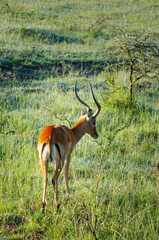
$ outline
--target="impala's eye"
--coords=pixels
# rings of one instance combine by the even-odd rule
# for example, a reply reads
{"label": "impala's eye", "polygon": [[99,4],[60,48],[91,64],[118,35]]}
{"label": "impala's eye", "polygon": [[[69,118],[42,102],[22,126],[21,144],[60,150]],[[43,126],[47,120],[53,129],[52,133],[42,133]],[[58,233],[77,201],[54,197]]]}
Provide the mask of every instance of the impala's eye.
{"label": "impala's eye", "polygon": [[95,124],[96,125],[94,121],[92,124],[95,128]]}

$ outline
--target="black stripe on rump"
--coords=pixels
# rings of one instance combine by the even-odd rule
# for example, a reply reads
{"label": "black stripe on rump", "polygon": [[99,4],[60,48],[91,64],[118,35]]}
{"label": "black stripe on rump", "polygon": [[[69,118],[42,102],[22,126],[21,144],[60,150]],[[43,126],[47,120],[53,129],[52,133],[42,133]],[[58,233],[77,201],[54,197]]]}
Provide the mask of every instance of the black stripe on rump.
{"label": "black stripe on rump", "polygon": [[[42,155],[45,147],[47,143],[44,143],[42,146],[41,155],[41,159],[42,157]],[[50,156],[51,162],[52,162],[51,150],[50,152]]]}
{"label": "black stripe on rump", "polygon": [[55,144],[55,145],[58,151],[60,158],[61,160],[61,153],[59,145],[56,143]]}
{"label": "black stripe on rump", "polygon": [[42,156],[44,149],[46,145],[46,144],[45,142],[42,146],[41,153],[41,159],[42,157]]}

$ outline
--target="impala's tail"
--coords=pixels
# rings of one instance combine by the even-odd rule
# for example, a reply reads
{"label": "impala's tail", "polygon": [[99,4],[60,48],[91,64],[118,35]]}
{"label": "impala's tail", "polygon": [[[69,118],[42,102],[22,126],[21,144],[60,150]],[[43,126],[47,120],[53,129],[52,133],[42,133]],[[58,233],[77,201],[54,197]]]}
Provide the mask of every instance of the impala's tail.
{"label": "impala's tail", "polygon": [[[49,158],[52,163],[53,159],[55,161],[55,154],[54,145],[52,150],[51,143],[51,139],[49,139],[48,142],[48,150],[47,148]],[[52,151],[53,149],[53,153]],[[52,157],[53,155],[53,158]]]}

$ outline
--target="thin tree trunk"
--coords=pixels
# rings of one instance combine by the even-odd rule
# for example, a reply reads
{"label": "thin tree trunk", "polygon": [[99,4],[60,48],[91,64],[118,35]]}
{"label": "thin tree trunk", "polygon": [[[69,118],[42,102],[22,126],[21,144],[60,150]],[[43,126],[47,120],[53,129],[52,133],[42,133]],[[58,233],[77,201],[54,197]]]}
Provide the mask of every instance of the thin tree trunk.
{"label": "thin tree trunk", "polygon": [[133,79],[132,80],[133,74],[133,61],[130,62],[130,67],[129,80],[130,87],[129,90],[130,100],[130,104],[132,102],[133,88],[133,83],[132,85]]}

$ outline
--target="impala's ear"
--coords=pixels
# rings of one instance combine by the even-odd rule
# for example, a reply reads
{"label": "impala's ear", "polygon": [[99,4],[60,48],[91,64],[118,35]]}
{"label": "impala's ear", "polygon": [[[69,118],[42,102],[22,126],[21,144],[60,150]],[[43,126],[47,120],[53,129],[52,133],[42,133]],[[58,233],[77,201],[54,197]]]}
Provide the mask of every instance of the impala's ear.
{"label": "impala's ear", "polygon": [[81,111],[81,117],[85,115],[85,112],[83,111]]}

